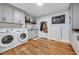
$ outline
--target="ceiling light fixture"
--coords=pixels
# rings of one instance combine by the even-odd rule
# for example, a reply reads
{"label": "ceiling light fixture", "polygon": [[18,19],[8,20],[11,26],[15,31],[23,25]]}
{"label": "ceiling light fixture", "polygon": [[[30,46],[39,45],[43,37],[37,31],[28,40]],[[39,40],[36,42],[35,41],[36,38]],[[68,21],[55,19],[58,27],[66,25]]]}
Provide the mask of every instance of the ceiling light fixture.
{"label": "ceiling light fixture", "polygon": [[37,3],[38,6],[42,6],[44,4],[42,3]]}

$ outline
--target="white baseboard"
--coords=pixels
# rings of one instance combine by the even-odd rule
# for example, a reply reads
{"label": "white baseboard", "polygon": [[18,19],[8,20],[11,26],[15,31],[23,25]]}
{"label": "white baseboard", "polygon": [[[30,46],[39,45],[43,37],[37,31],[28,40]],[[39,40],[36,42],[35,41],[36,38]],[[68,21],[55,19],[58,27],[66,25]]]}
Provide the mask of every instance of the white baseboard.
{"label": "white baseboard", "polygon": [[[43,37],[49,39],[49,40],[53,40],[63,42],[71,44],[70,42],[62,40],[58,40],[55,38],[51,38]],[[42,37],[38,37],[33,39],[36,40]]]}
{"label": "white baseboard", "polygon": [[49,38],[47,39],[58,41],[68,43],[70,44],[70,42],[63,40],[59,40],[55,38]]}

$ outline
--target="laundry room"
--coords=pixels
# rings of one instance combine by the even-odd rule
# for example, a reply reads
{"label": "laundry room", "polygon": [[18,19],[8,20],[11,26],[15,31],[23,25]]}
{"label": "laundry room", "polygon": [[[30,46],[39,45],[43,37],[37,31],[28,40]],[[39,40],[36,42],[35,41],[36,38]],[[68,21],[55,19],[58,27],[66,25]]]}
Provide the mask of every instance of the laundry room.
{"label": "laundry room", "polygon": [[79,2],[78,4],[74,3],[0,3],[0,55],[79,55],[79,35],[78,37],[79,31],[79,19],[78,21],[79,15],[78,17],[79,13]]}

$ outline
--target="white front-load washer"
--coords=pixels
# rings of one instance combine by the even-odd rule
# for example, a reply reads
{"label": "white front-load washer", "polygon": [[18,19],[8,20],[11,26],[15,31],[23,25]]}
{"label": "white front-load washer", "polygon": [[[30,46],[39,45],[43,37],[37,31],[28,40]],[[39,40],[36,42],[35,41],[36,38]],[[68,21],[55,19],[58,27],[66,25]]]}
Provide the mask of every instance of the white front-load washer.
{"label": "white front-load washer", "polygon": [[9,29],[0,29],[0,53],[2,53],[15,47],[16,47],[15,42],[16,42],[16,38],[17,38],[16,34],[14,33],[9,32]]}
{"label": "white front-load washer", "polygon": [[14,34],[15,32],[17,37],[15,44],[16,43],[15,45],[19,46],[20,45],[21,45],[27,42],[28,40],[28,33],[27,29],[24,29],[19,28],[15,29],[12,29]]}

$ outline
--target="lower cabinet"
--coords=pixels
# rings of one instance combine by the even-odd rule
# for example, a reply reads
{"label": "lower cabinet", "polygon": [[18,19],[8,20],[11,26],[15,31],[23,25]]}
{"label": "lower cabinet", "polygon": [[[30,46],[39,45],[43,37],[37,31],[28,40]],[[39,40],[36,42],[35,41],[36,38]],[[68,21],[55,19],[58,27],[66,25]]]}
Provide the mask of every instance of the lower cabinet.
{"label": "lower cabinet", "polygon": [[34,38],[38,36],[38,29],[29,29],[28,32],[28,37],[29,39]]}
{"label": "lower cabinet", "polygon": [[73,32],[73,38],[71,43],[73,48],[78,55],[79,53],[79,33],[75,32]]}

